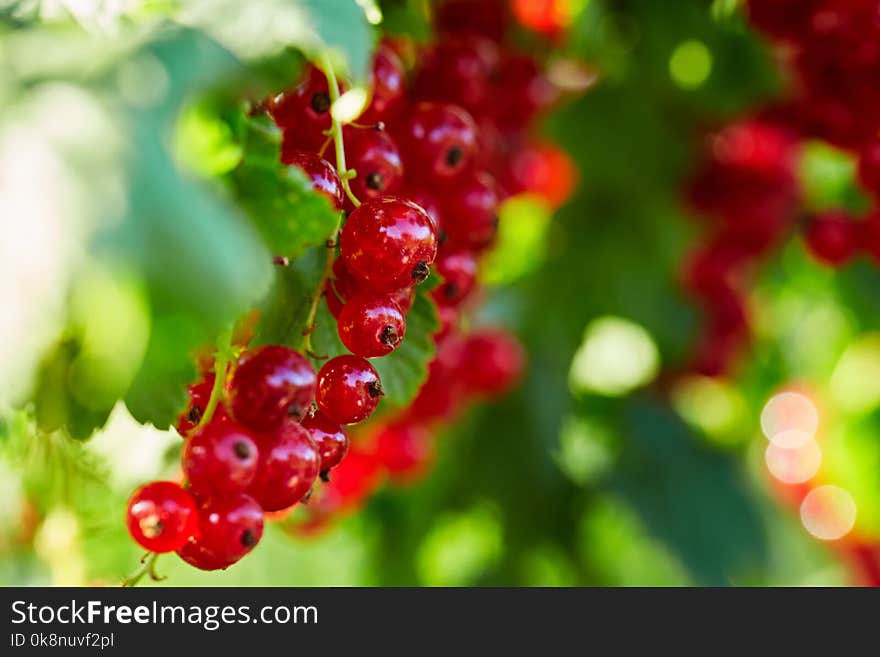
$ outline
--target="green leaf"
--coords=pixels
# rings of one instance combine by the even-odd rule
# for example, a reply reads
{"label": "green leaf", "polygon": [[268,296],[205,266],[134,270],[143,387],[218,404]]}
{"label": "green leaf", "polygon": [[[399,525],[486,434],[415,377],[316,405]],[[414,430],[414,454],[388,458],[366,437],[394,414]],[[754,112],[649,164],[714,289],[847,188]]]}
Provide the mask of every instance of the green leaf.
{"label": "green leaf", "polygon": [[435,306],[425,291],[418,289],[412,309],[407,313],[407,324],[405,337],[395,351],[388,355],[371,361],[379,373],[385,393],[385,401],[394,405],[403,406],[409,403],[415,396],[427,377],[428,365],[434,354],[434,343],[432,337],[439,327]]}
{"label": "green leaf", "polygon": [[738,471],[731,457],[699,447],[687,426],[669,409],[644,399],[629,399],[624,403],[622,432],[626,437],[613,486],[639,514],[648,530],[674,553],[701,584],[714,585],[729,584],[767,568],[768,556],[767,540],[755,500],[750,496],[744,474]]}
{"label": "green leaf", "polygon": [[310,248],[323,245],[333,234],[339,221],[339,215],[326,196],[311,189],[303,172],[298,168],[281,164],[278,160],[280,134],[262,120],[249,120],[246,124],[241,164],[230,174],[230,182],[235,196],[261,234],[265,243],[273,253],[295,258]]}

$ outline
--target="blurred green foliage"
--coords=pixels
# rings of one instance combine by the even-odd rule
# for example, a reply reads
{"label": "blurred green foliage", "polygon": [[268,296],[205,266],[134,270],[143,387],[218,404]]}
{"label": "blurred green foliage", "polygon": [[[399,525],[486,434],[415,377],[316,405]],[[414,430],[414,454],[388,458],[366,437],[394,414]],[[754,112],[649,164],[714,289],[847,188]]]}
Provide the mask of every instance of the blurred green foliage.
{"label": "blurred green foliage", "polygon": [[[756,287],[758,336],[753,355],[734,381],[667,392],[638,378],[636,391],[569,386],[572,361],[597,318],[636,325],[665,370],[686,359],[698,319],[677,285],[679,261],[699,230],[681,208],[679,185],[692,165],[703,131],[783,91],[766,48],[745,26],[734,1],[589,0],[580,12],[562,51],[597,65],[602,79],[593,91],[562,106],[541,129],[574,157],[581,174],[576,196],[553,216],[526,197],[504,207],[499,251],[484,265],[493,292],[478,321],[505,323],[523,338],[530,356],[529,373],[519,390],[497,404],[476,409],[442,435],[436,464],[426,480],[412,487],[386,487],[361,511],[318,538],[292,538],[273,525],[256,553],[225,573],[201,573],[170,557],[158,567],[176,585],[680,585],[845,583],[847,577],[826,549],[812,540],[767,489],[757,417],[769,394],[792,379],[810,382],[828,402],[827,476],[847,487],[859,502],[861,530],[880,533],[878,390],[852,404],[852,380],[880,370],[880,349],[866,337],[880,314],[878,271],[859,261],[838,274],[818,269],[795,243],[762,271]],[[136,420],[165,429],[183,404],[184,384],[194,379],[193,354],[252,306],[262,310],[255,341],[298,344],[335,218],[326,203],[276,162],[277,134],[247,114],[244,101],[290,83],[305,56],[329,45],[357,79],[364,80],[374,35],[355,1],[258,0],[247,4],[201,0],[197,3],[148,4],[111,20],[111,38],[90,37],[93,19],[38,18],[40,2],[0,3],[0,140],[14,128],[36,129],[61,164],[54,185],[74,189],[66,236],[89,255],[71,271],[63,293],[70,303],[37,369],[33,407],[6,416],[0,428],[0,583],[117,582],[137,565],[138,550],[127,538],[121,516],[129,490],[142,480],[173,475],[179,442],[154,428],[135,429],[113,402],[121,397]],[[406,403],[424,378],[437,319],[422,289],[415,302],[403,347],[378,364],[391,402]],[[851,161],[827,146],[811,144],[802,157],[801,175],[812,206],[861,205]],[[423,37],[429,33],[424,2],[415,0],[381,2],[389,31]],[[322,303],[312,348],[330,356],[342,350]],[[49,103],[71,123],[50,131],[39,108]],[[65,424],[74,438],[85,438],[110,419],[107,429],[83,445],[54,430]],[[271,268],[275,252],[295,257],[288,268]],[[131,464],[137,450],[162,457]],[[255,20],[229,20],[242,10]]]}

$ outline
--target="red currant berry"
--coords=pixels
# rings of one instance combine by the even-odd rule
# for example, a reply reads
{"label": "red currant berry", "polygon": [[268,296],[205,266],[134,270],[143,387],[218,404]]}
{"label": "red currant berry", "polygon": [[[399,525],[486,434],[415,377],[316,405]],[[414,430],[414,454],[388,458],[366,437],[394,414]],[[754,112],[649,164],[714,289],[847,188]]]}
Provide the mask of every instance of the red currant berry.
{"label": "red currant berry", "polygon": [[404,315],[390,296],[358,296],[351,299],[345,304],[338,318],[338,333],[343,344],[354,354],[366,358],[379,357],[389,354],[399,345],[405,334],[406,323]]}
{"label": "red currant berry", "polygon": [[178,484],[166,481],[159,481],[147,484],[137,489],[132,495],[128,503],[126,520],[129,533],[136,542],[147,550],[159,553],[175,551],[199,532],[196,504],[192,496]]}
{"label": "red currant berry", "polygon": [[471,37],[445,39],[437,42],[421,55],[413,86],[413,96],[419,100],[456,103],[474,116],[482,115],[488,110],[492,97],[491,78],[494,74],[499,58],[497,45],[487,38]]}
{"label": "red currant berry", "polygon": [[442,305],[437,305],[437,309],[439,324],[439,328],[433,337],[436,343],[439,343],[455,329],[458,323],[459,317],[459,310],[455,306]]}
{"label": "red currant berry", "polygon": [[307,430],[293,420],[286,420],[273,435],[261,437],[260,450],[260,460],[256,477],[248,492],[260,505],[264,511],[279,511],[292,506],[302,499],[311,488],[319,472],[320,458],[318,451]]}
{"label": "red currant berry", "polygon": [[[327,306],[334,318],[338,318],[341,311],[346,302],[353,297],[361,295],[360,287],[348,271],[342,261],[338,259],[333,264],[334,279],[327,281],[325,288]],[[389,298],[396,304],[402,313],[406,314],[412,307],[416,291],[412,287],[402,289],[390,294]]]}
{"label": "red currant berry", "polygon": [[385,44],[380,44],[374,54],[371,76],[372,96],[370,104],[363,114],[359,117],[358,122],[364,124],[373,124],[383,121],[387,122],[395,118],[403,105],[406,81],[403,64],[397,53]]}
{"label": "red currant berry", "polygon": [[319,410],[330,419],[343,425],[361,422],[372,414],[384,393],[378,374],[369,362],[360,357],[351,355],[342,355],[327,361],[319,372],[316,399]]}
{"label": "red currant berry", "polygon": [[225,568],[237,562],[257,545],[263,535],[264,515],[258,503],[248,495],[240,493],[226,497],[211,498],[199,507],[199,519],[200,535],[189,540],[176,552],[183,560],[202,570],[213,570]]}
{"label": "red currant berry", "polygon": [[381,482],[381,474],[380,465],[373,454],[366,451],[362,448],[353,447],[345,458],[333,471],[332,481],[324,487],[326,495],[322,495],[317,502],[320,507],[325,504],[336,510],[350,509],[359,505],[376,489]]}
{"label": "red currant berry", "polygon": [[445,199],[443,207],[444,224],[450,244],[477,251],[484,249],[492,243],[497,233],[498,225],[498,208],[499,202],[498,189],[492,176],[484,172],[467,173],[455,182],[455,194],[450,193]]}
{"label": "red currant berry", "polygon": [[257,471],[259,456],[258,449],[252,435],[243,427],[229,420],[217,423],[211,421],[187,440],[182,457],[182,465],[186,478],[196,495],[201,496],[230,492],[243,491],[253,480]]}
{"label": "red currant berry", "polygon": [[472,117],[463,109],[455,105],[424,102],[417,104],[411,111],[400,128],[398,143],[404,155],[404,165],[423,175],[445,179],[452,177],[466,169],[473,158],[477,145],[477,127]]}
{"label": "red currant berry", "polygon": [[307,429],[318,450],[320,457],[320,470],[325,479],[327,472],[339,464],[343,459],[348,451],[350,442],[348,436],[340,425],[332,421],[318,411],[302,421],[302,426]]}
{"label": "red currant berry", "polygon": [[880,196],[880,140],[873,140],[863,147],[859,155],[858,171],[859,177],[863,185],[874,194]]}
{"label": "red currant berry", "polygon": [[848,261],[855,253],[858,224],[849,218],[846,214],[841,212],[831,211],[822,214],[810,220],[805,233],[804,238],[811,254],[821,262],[833,266],[839,266]]}
{"label": "red currant berry", "polygon": [[431,192],[419,187],[415,188],[409,188],[401,195],[405,198],[422,208],[431,220],[438,236],[438,244],[445,242],[445,232],[442,226],[442,217],[439,204]]}
{"label": "red currant berry", "polygon": [[375,456],[393,479],[399,482],[412,482],[424,474],[432,462],[434,453],[432,436],[423,426],[406,423],[396,423],[381,429],[375,439]]}
{"label": "red currant berry", "polygon": [[864,250],[876,261],[880,262],[880,212],[875,211],[864,220],[861,229],[861,238]]}
{"label": "red currant berry", "polygon": [[440,255],[436,262],[436,270],[444,279],[443,283],[432,292],[432,296],[438,305],[446,305],[455,306],[460,304],[472,291],[476,281],[477,263],[473,254],[468,251],[459,250],[446,252]]}
{"label": "red currant berry", "polygon": [[437,243],[436,233],[432,222],[420,207],[405,200],[394,198],[383,198],[364,203],[350,214],[343,228],[340,238],[340,253],[346,267],[358,282],[375,291],[388,293],[411,287],[426,278],[436,255]]}
{"label": "red currant berry", "polygon": [[569,156],[557,146],[548,144],[532,145],[520,150],[511,160],[503,182],[506,191],[513,194],[527,191],[538,195],[543,198],[552,209],[557,208],[567,201],[575,189],[577,180],[577,169]]}
{"label": "red currant berry", "polygon": [[316,377],[314,368],[304,356],[284,346],[269,345],[247,351],[240,359],[229,385],[227,400],[232,416],[241,423],[258,431],[268,431],[278,426],[285,417],[302,418],[308,410],[314,396]]}
{"label": "red currant berry", "polygon": [[437,344],[436,355],[429,365],[427,378],[407,411],[407,417],[418,424],[438,420],[451,420],[460,407],[464,391],[460,372],[465,366],[463,359],[465,342],[453,332]]}
{"label": "red currant berry", "polygon": [[[216,376],[212,372],[205,374],[201,380],[186,387],[189,400],[186,408],[177,419],[176,428],[179,434],[185,437],[190,431],[196,427],[201,420],[210,398]],[[225,410],[219,405],[215,410],[211,421],[215,422],[226,417]]]}
{"label": "red currant berry", "polygon": [[460,369],[463,383],[470,392],[487,395],[497,395],[505,392],[514,385],[522,373],[525,361],[524,349],[512,335],[500,330],[483,330],[469,335],[464,346],[463,362],[467,363],[466,367]]}
{"label": "red currant berry", "polygon": [[284,132],[288,147],[317,152],[328,138],[324,134],[331,126],[330,106],[331,102],[327,80],[323,73],[315,67],[309,66],[304,75],[303,79],[297,86],[274,97],[268,102],[268,110],[274,121]]}
{"label": "red currant berry", "polygon": [[553,86],[540,69],[537,62],[531,56],[508,53],[501,57],[494,79],[496,92],[491,105],[494,119],[502,130],[521,129],[540,112],[544,110],[554,102],[558,95],[557,89]]}
{"label": "red currant berry", "polygon": [[396,144],[385,130],[356,128],[350,126],[343,129],[346,149],[346,165],[358,174],[350,182],[352,193],[361,201],[377,198],[395,192],[401,183],[403,172],[400,155]]}
{"label": "red currant berry", "polygon": [[311,152],[300,150],[286,152],[282,150],[281,160],[285,164],[297,167],[302,170],[309,182],[312,189],[324,194],[336,209],[342,209],[344,197],[344,191],[340,179],[333,166],[326,160]]}
{"label": "red currant berry", "polygon": [[438,4],[435,13],[436,28],[442,33],[451,35],[472,34],[483,36],[500,42],[507,28],[508,22],[508,5],[504,0],[444,0]]}

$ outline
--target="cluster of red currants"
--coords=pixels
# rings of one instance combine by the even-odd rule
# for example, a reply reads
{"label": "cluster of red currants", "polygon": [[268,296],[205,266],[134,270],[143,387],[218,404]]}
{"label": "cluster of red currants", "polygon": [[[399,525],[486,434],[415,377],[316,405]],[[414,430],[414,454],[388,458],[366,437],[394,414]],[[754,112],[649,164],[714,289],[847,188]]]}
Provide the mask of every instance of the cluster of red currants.
{"label": "cluster of red currants", "polygon": [[[327,274],[321,292],[336,322],[341,342],[351,353],[327,360],[317,373],[307,356],[284,346],[272,345],[245,350],[216,386],[212,363],[201,381],[189,387],[189,404],[176,425],[186,442],[181,462],[185,483],[155,482],[136,490],[128,506],[128,528],[135,541],[153,553],[176,551],[186,562],[205,570],[223,569],[244,557],[261,539],[265,516],[278,517],[302,501],[311,510],[302,530],[313,529],[341,511],[355,507],[388,475],[399,480],[413,479],[431,462],[435,424],[451,419],[468,401],[502,393],[515,383],[524,367],[524,351],[513,337],[500,329],[461,330],[462,316],[475,306],[479,257],[496,241],[499,205],[506,196],[528,190],[546,195],[551,206],[560,203],[570,190],[547,178],[547,168],[559,167],[558,152],[532,141],[532,121],[555,100],[556,93],[535,59],[504,46],[497,16],[460,9],[482,6],[470,0],[442,2],[437,14],[438,40],[418,49],[408,41],[385,39],[376,50],[371,73],[372,100],[357,121],[340,127],[331,116],[332,102],[345,87],[316,66],[309,66],[298,84],[261,104],[282,131],[281,162],[301,169],[313,189],[325,195],[346,218],[337,240],[329,243]],[[428,377],[409,408],[382,417],[350,446],[349,430],[372,415],[384,391],[371,359],[388,355],[403,341],[415,286],[428,278],[432,265],[443,280],[430,294],[441,322]],[[319,477],[324,483],[312,500],[313,485]]]}
{"label": "cluster of red currants", "polygon": [[703,161],[686,188],[689,204],[709,221],[706,239],[690,256],[684,274],[685,288],[699,300],[707,318],[691,369],[708,376],[719,376],[728,373],[750,337],[745,295],[750,270],[766,256],[775,251],[792,232],[799,231],[810,254],[826,266],[843,266],[861,252],[880,262],[880,211],[874,209],[861,218],[842,208],[809,213],[803,207],[795,170],[802,142],[808,139],[821,139],[858,157],[859,182],[876,198],[880,196],[880,116],[872,109],[880,97],[880,3],[875,0],[750,0],[748,10],[750,21],[777,44],[793,86],[789,99],[727,126],[708,138]]}

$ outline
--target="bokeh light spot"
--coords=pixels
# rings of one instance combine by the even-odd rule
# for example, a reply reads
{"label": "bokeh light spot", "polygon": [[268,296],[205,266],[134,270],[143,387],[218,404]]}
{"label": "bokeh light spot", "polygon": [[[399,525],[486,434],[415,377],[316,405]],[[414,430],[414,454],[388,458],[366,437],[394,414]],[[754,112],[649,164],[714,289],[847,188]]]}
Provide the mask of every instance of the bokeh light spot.
{"label": "bokeh light spot", "polygon": [[819,417],[815,404],[807,397],[801,393],[786,391],[773,396],[764,407],[760,420],[763,433],[771,442],[783,448],[793,449],[801,446],[813,439],[818,428]]}
{"label": "bokeh light spot", "polygon": [[822,460],[821,448],[816,440],[811,440],[802,446],[792,449],[787,449],[770,442],[765,452],[765,462],[770,473],[778,480],[787,484],[794,484],[803,483],[813,478],[818,471]]}
{"label": "bokeh light spot", "polygon": [[678,86],[684,89],[694,89],[702,85],[709,77],[712,67],[712,57],[710,51],[702,42],[695,40],[688,40],[678,45],[670,56],[669,69],[671,78]]}
{"label": "bokeh light spot", "polygon": [[583,341],[573,359],[569,375],[571,389],[578,392],[591,392],[611,396],[620,396],[651,381],[657,374],[660,362],[658,350],[652,337],[642,326],[622,318],[609,316],[597,319],[587,327]]}
{"label": "bokeh light spot", "polygon": [[880,333],[871,333],[860,338],[847,347],[834,369],[830,383],[830,392],[835,402],[841,409],[853,412],[866,412],[880,405]]}
{"label": "bokeh light spot", "polygon": [[823,485],[809,492],[804,499],[800,508],[801,519],[804,526],[809,533],[818,539],[831,541],[840,539],[848,534],[854,526],[857,513],[855,501],[849,492],[839,487],[831,485]]}

